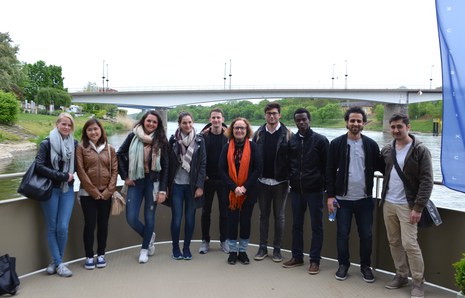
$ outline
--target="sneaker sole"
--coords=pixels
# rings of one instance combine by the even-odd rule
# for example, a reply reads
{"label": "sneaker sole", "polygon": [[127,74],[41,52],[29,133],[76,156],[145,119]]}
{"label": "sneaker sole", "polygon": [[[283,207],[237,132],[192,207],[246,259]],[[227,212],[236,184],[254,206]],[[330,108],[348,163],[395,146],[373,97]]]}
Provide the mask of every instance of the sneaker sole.
{"label": "sneaker sole", "polygon": [[201,250],[200,252],[199,250],[199,254],[207,254],[208,251]]}
{"label": "sneaker sole", "polygon": [[335,275],[335,278],[340,281],[343,281],[347,279],[347,275],[343,277],[338,277],[340,276]]}
{"label": "sneaker sole", "polygon": [[399,289],[408,285],[408,283],[404,284],[403,284],[397,287],[393,286],[385,285],[385,288],[390,289]]}
{"label": "sneaker sole", "polygon": [[98,263],[96,267],[99,268],[105,268],[106,266],[106,264],[101,264],[99,265]]}
{"label": "sneaker sole", "polygon": [[92,270],[96,268],[94,264],[94,266],[86,266],[85,264],[84,268],[88,270]]}
{"label": "sneaker sole", "polygon": [[299,266],[303,266],[303,263],[299,264],[291,265],[284,265],[283,263],[282,267],[285,268],[294,268]]}
{"label": "sneaker sole", "polygon": [[259,261],[260,261],[266,258],[268,256],[266,255],[264,256],[256,256],[255,255],[254,260]]}
{"label": "sneaker sole", "polygon": [[362,276],[363,280],[368,283],[372,283],[376,280],[374,278],[372,279],[366,279],[366,278]]}
{"label": "sneaker sole", "polygon": [[315,275],[319,273],[321,271],[317,270],[319,271],[308,271],[308,274]]}
{"label": "sneaker sole", "polygon": [[273,262],[278,263],[282,262],[283,259],[281,258],[282,259],[273,258],[273,260],[272,258]]}
{"label": "sneaker sole", "polygon": [[184,258],[185,257],[181,256],[176,257],[173,255],[170,257],[174,260],[183,260]]}

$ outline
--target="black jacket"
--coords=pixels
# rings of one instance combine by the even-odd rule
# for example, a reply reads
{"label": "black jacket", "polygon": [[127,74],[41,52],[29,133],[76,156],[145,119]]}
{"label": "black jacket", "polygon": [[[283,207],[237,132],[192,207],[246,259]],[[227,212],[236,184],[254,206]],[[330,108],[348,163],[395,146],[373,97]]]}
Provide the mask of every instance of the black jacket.
{"label": "black jacket", "polygon": [[[168,176],[169,162],[168,150],[168,146],[163,146],[161,149],[160,163],[162,170],[158,172],[150,171],[149,174],[151,179],[155,182],[159,181],[159,191],[167,191]],[[135,136],[134,132],[130,132],[124,142],[122,143],[117,152],[118,162],[118,172],[122,180],[124,180],[128,177],[129,163],[129,148],[132,141]],[[151,160],[147,162],[151,165]],[[150,153],[150,158],[152,155]]]}
{"label": "black jacket", "polygon": [[[60,165],[60,170],[55,170],[52,165],[51,158],[51,150],[50,141],[48,137],[40,143],[40,146],[36,156],[36,170],[40,175],[51,179],[54,187],[59,187],[62,182],[67,181],[69,177],[68,172],[63,172],[61,163]],[[75,139],[74,141],[75,149],[74,147],[75,153],[78,143]],[[73,185],[74,179],[68,183],[71,187]],[[76,156],[75,158],[75,163],[74,168],[76,172]]]}
{"label": "black jacket", "polygon": [[[243,186],[246,188],[246,199],[248,202],[255,203],[257,199],[257,190],[258,179],[261,173],[262,169],[262,160],[256,144],[250,141],[251,157],[249,166],[249,170],[247,179]],[[220,158],[219,163],[219,173],[222,178],[226,183],[228,190],[233,192],[238,185],[233,181],[229,175],[228,166],[227,155],[228,151],[229,143],[224,145]],[[230,140],[231,143],[235,140]]]}
{"label": "black jacket", "polygon": [[[292,133],[282,122],[278,132],[274,132],[279,134],[278,146],[275,153],[274,172],[275,179],[278,181],[283,181],[288,180],[289,176],[288,168],[289,166],[288,153],[288,149],[289,141],[292,137]],[[263,153],[266,149],[264,146],[265,139],[263,134],[266,133],[266,124],[261,126],[260,126],[254,135],[252,141],[258,145],[258,149],[260,153],[262,160],[262,165],[266,162],[264,159],[265,154]],[[262,174],[260,172],[260,177]]]}
{"label": "black jacket", "polygon": [[291,188],[291,191],[301,193],[319,192],[325,189],[325,176],[327,153],[329,145],[329,142],[325,136],[317,133],[310,129],[309,133],[304,137],[302,138],[299,133],[293,135],[289,143],[289,180]]}
{"label": "black jacket", "polygon": [[[194,196],[196,188],[200,188],[204,189],[204,183],[206,175],[206,157],[205,142],[202,136],[198,134],[195,138],[196,145],[195,145],[190,166],[190,184],[193,201],[194,200],[196,208],[202,207],[204,203],[204,196],[194,199]],[[172,193],[172,187],[176,173],[180,165],[179,145],[175,138],[173,134],[170,138],[169,143],[170,146],[169,161],[168,188]],[[168,198],[166,205],[170,205],[170,198]]]}
{"label": "black jacket", "polygon": [[[210,175],[213,173],[209,173],[209,169],[211,169],[210,165],[208,165],[208,153],[211,141],[211,123],[209,123],[202,129],[201,134],[204,138],[207,157],[207,163],[206,176],[207,176],[211,179],[220,179],[220,177],[211,177]],[[222,127],[223,132],[222,137],[222,146],[228,142],[228,139],[224,134],[227,128],[227,127],[223,122]],[[218,163],[217,161],[214,170],[215,168],[215,170],[213,174],[219,176],[219,173],[217,173]],[[217,155],[219,156],[221,152]]]}
{"label": "black jacket", "polygon": [[[326,173],[326,184],[328,197],[343,196],[347,194],[348,184],[348,167],[350,160],[350,148],[347,144],[347,133],[332,140],[329,149]],[[366,193],[368,197],[372,196],[373,183],[375,171],[383,171],[384,162],[381,158],[379,147],[375,141],[368,137],[362,134],[362,139],[365,158],[365,179]]]}

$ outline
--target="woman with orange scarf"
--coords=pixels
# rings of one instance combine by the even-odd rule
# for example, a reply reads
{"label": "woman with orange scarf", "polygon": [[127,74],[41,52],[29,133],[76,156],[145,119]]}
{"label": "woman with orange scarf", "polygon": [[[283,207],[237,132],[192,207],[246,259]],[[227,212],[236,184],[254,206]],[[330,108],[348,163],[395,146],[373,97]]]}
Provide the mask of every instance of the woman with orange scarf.
{"label": "woman with orange scarf", "polygon": [[[255,143],[250,142],[253,132],[249,122],[243,118],[235,118],[224,134],[229,138],[229,143],[224,145],[219,162],[219,170],[220,174],[226,183],[229,191],[228,223],[229,235],[229,245],[230,251],[228,259],[229,264],[234,265],[238,259],[243,264],[249,264],[249,259],[246,252],[250,236],[251,224],[251,218],[254,205],[257,200],[257,181],[262,169],[262,159],[258,157],[259,152]],[[240,229],[239,234],[239,246],[237,242],[238,230],[238,225]]]}

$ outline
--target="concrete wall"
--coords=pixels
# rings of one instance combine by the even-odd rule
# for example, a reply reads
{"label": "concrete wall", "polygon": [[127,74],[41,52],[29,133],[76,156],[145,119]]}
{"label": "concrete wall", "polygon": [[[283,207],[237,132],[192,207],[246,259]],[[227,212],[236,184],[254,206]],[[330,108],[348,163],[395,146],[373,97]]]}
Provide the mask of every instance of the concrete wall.
{"label": "concrete wall", "polygon": [[[43,216],[39,203],[25,198],[14,202],[0,202],[0,255],[7,253],[17,258],[17,273],[21,275],[45,268],[50,260],[47,246]],[[427,281],[449,288],[457,290],[454,281],[454,271],[452,264],[462,257],[465,247],[465,225],[465,213],[441,209],[440,212],[444,222],[441,226],[420,230],[418,235],[425,261],[425,276]],[[394,271],[384,224],[380,210],[375,210],[374,242],[372,262],[373,267],[390,271]],[[128,226],[124,215],[110,217],[107,251],[119,248],[141,244],[141,238]],[[84,250],[82,238],[83,218],[80,206],[76,203],[73,212],[69,229],[69,238],[64,259],[67,261],[84,257]],[[156,225],[157,241],[171,241],[170,230],[171,211],[169,207],[162,205],[157,207],[156,214]],[[327,221],[327,213],[325,207],[324,218],[324,242],[322,256],[337,259],[336,240],[336,224]],[[286,226],[284,235],[283,248],[290,249],[292,238],[292,218],[291,207],[289,198],[286,211]],[[355,222],[353,222],[350,243],[351,262],[359,264],[358,238]],[[252,230],[250,242],[255,244],[259,243],[259,212],[257,204],[254,210],[252,222]],[[214,241],[219,239],[217,204],[215,199],[212,212],[211,236]],[[311,232],[308,211],[304,226],[304,252],[308,253],[310,249]],[[196,211],[196,225],[193,239],[201,240],[200,220],[201,209]],[[271,218],[269,244],[272,244],[273,230],[273,221]],[[256,247],[250,246],[248,255],[252,257],[256,252]],[[338,270],[335,262],[333,268],[325,268],[325,270]],[[184,232],[181,231],[181,240]]]}

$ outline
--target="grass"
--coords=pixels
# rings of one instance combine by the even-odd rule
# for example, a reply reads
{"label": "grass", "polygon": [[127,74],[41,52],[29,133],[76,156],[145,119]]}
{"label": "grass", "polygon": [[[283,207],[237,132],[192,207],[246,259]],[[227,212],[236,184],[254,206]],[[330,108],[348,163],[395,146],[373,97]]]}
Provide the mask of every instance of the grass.
{"label": "grass", "polygon": [[13,134],[5,131],[0,131],[0,143],[7,142],[5,141],[15,142],[21,140],[21,138],[16,135]]}
{"label": "grass", "polygon": [[[20,126],[29,133],[39,137],[34,141],[40,143],[44,138],[48,136],[50,132],[56,125],[57,116],[34,114],[20,113],[18,116],[18,120],[16,124]],[[103,125],[106,132],[108,136],[113,134],[118,131],[126,129],[126,125],[123,123],[104,120],[99,119]],[[89,118],[89,114],[85,116],[77,117],[74,118],[75,122],[75,127],[74,136],[77,140],[81,140],[82,128],[85,123]]]}

